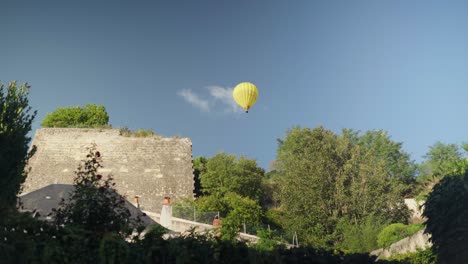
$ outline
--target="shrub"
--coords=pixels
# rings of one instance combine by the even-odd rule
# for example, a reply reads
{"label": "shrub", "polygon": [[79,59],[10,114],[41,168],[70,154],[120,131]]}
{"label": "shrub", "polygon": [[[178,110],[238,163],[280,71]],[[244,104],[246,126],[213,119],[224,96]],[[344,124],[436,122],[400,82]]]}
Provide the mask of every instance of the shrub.
{"label": "shrub", "polygon": [[130,137],[160,137],[156,135],[152,129],[139,129],[134,131],[128,128],[128,127],[124,127],[120,129],[120,134],[121,136]]}
{"label": "shrub", "polygon": [[275,237],[274,232],[270,230],[266,229],[261,229],[257,231],[257,236],[261,239],[255,244],[254,248],[260,251],[271,251],[284,247],[284,245],[282,242],[280,237]]}
{"label": "shrub", "polygon": [[424,228],[424,225],[418,224],[407,225],[400,223],[395,223],[386,227],[379,233],[377,241],[379,247],[387,247],[396,242],[404,238],[412,235]]}
{"label": "shrub", "polygon": [[468,263],[468,229],[468,173],[463,166],[455,175],[444,177],[439,183],[435,185],[425,204],[425,209],[423,215],[428,219],[426,222],[426,232],[430,233],[434,251],[437,253],[438,263]]}
{"label": "shrub", "polygon": [[342,220],[339,224],[337,228],[338,234],[342,234],[342,240],[338,247],[343,250],[347,252],[356,253],[360,253],[369,252],[377,248],[377,239],[379,234],[386,225],[385,221],[373,215],[369,215],[362,220],[356,224],[348,220]]}
{"label": "shrub", "polygon": [[127,243],[121,237],[114,233],[107,233],[103,238],[100,243],[99,252],[101,263],[105,264],[110,263],[108,264],[115,263],[124,263],[127,259],[129,253],[129,249]]}
{"label": "shrub", "polygon": [[91,232],[95,240],[100,240],[107,232],[118,232],[124,237],[130,233],[132,229],[138,226],[141,222],[130,218],[131,214],[125,204],[125,198],[116,192],[115,188],[115,184],[111,175],[104,177],[97,171],[103,167],[101,164],[102,160],[100,152],[95,150],[95,144],[89,150],[85,160],[81,162],[75,174],[74,185],[74,190],[68,200],[62,200],[58,209],[53,209],[53,214],[56,226],[77,226]]}
{"label": "shrub", "polygon": [[105,109],[105,107],[101,105],[92,104],[88,104],[82,107],[78,106],[59,108],[53,112],[46,115],[41,125],[44,127],[68,127],[91,128],[96,128],[109,126],[109,116]]}
{"label": "shrub", "polygon": [[389,258],[388,260],[393,261],[397,261],[401,263],[414,264],[435,264],[437,260],[437,256],[435,255],[431,249],[427,249],[423,250],[419,250],[415,252],[408,253],[396,255]]}

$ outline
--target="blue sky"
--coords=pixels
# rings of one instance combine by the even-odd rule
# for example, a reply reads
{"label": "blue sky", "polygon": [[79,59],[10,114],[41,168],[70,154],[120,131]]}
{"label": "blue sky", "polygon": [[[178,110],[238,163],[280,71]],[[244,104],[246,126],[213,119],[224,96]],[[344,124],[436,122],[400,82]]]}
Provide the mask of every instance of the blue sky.
{"label": "blue sky", "polygon": [[[104,104],[111,117],[110,123],[115,127],[152,128],[157,133],[167,136],[179,135],[192,138],[194,155],[212,156],[220,151],[254,157],[264,169],[276,157],[277,139],[283,137],[287,129],[297,125],[311,128],[321,125],[336,132],[344,128],[359,130],[386,129],[395,141],[404,142],[404,148],[416,161],[420,161],[430,145],[439,140],[446,143],[460,143],[467,140],[468,122],[464,119],[468,94],[468,2],[464,1],[242,1],[201,0],[197,1],[40,1],[0,0],[0,81],[5,82],[16,79],[29,82],[32,87],[30,103],[39,112],[33,128],[38,128],[44,116],[58,107],[94,103]],[[257,104],[246,114],[233,108],[229,90],[244,80],[257,84],[260,94]]]}

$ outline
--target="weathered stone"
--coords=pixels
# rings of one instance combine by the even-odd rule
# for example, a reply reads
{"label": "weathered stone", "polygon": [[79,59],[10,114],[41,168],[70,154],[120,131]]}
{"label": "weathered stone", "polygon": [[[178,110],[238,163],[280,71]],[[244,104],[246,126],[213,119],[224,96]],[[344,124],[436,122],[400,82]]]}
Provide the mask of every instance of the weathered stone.
{"label": "weathered stone", "polygon": [[402,239],[394,243],[387,248],[383,248],[375,250],[369,253],[372,255],[378,256],[380,258],[388,258],[393,255],[403,254],[411,252],[415,252],[418,250],[423,250],[432,246],[432,243],[428,240],[430,240],[430,235],[424,233],[424,230],[421,230],[413,235]]}
{"label": "weathered stone", "polygon": [[68,128],[43,128],[37,130],[32,143],[38,149],[28,164],[29,172],[22,191],[27,193],[51,184],[58,183],[69,184],[73,182],[74,174],[81,160],[85,158],[90,146],[95,143],[102,156],[104,168],[100,171],[104,175],[111,174],[114,178],[117,191],[131,200],[136,196],[140,196],[139,200],[142,210],[157,212],[161,209],[163,197],[168,196],[174,201],[186,197],[193,197],[194,186],[192,160],[192,144],[189,138],[165,138],[157,137],[137,138],[121,136],[118,129],[90,129]]}

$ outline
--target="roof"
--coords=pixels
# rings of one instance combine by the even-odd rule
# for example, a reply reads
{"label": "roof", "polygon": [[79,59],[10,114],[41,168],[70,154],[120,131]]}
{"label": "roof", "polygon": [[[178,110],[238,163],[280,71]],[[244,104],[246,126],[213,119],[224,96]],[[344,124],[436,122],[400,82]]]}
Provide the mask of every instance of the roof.
{"label": "roof", "polygon": [[[51,184],[42,188],[23,195],[18,198],[21,211],[26,211],[33,212],[36,217],[49,220],[48,216],[54,208],[58,208],[59,204],[62,199],[66,200],[69,198],[75,187],[69,184]],[[127,200],[125,200],[125,206],[130,212],[132,219],[136,219],[139,215],[142,222],[145,226],[152,224],[156,224],[157,223]]]}

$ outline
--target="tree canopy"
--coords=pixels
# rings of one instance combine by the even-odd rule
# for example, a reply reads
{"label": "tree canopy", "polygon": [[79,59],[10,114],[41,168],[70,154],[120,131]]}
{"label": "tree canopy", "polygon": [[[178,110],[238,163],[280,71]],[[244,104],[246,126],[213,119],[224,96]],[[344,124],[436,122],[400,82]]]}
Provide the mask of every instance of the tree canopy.
{"label": "tree canopy", "polygon": [[229,192],[237,193],[241,196],[250,198],[257,201],[260,197],[262,188],[261,187],[262,179],[264,175],[264,170],[258,166],[256,161],[244,157],[236,158],[236,156],[224,153],[221,152],[209,159],[206,163],[204,171],[200,174],[200,178],[202,189],[202,193],[206,195],[219,194],[223,194]]}
{"label": "tree canopy", "polygon": [[44,127],[88,127],[88,128],[109,126],[109,116],[104,106],[102,105],[88,104],[82,107],[80,106],[65,107],[56,109],[54,112],[47,114],[41,124]]}
{"label": "tree canopy", "polygon": [[28,135],[33,120],[36,115],[36,111],[32,112],[28,101],[29,87],[27,83],[18,86],[17,82],[10,82],[5,90],[4,84],[0,84],[0,179],[0,209],[2,208],[16,205],[16,196],[20,190],[20,186],[24,181],[26,177],[25,166],[28,159],[34,152],[34,147],[28,155],[29,143],[31,139]]}
{"label": "tree canopy", "polygon": [[219,211],[223,219],[223,224],[222,231],[224,239],[234,239],[237,232],[239,232],[241,223],[258,224],[262,215],[262,209],[258,202],[263,192],[262,183],[264,175],[264,170],[258,166],[256,161],[243,157],[237,158],[236,156],[220,152],[209,159],[201,157],[195,158],[194,163],[195,177],[200,179],[200,195],[196,202],[197,206],[203,210],[212,211]]}
{"label": "tree canopy", "polygon": [[465,162],[456,166],[461,166],[452,175],[448,175],[435,185],[433,189],[425,203],[425,208],[423,214],[427,218],[426,225],[426,232],[431,234],[431,240],[433,244],[433,249],[437,254],[439,263],[468,263],[468,231],[468,163]]}
{"label": "tree canopy", "polygon": [[[285,138],[280,140],[276,161],[278,169],[283,176],[280,182],[282,210],[285,214],[285,224],[288,229],[295,230],[300,233],[304,242],[323,247],[331,247],[339,243],[342,237],[335,232],[338,223],[345,220],[357,225],[370,215],[388,221],[406,221],[407,213],[403,201],[402,196],[406,189],[405,182],[412,178],[411,164],[407,155],[401,149],[401,144],[392,142],[384,132],[369,132],[362,136],[355,132],[345,129],[340,136],[320,126],[314,129],[296,127],[288,131]],[[386,159],[387,153],[393,153],[394,158]]]}

